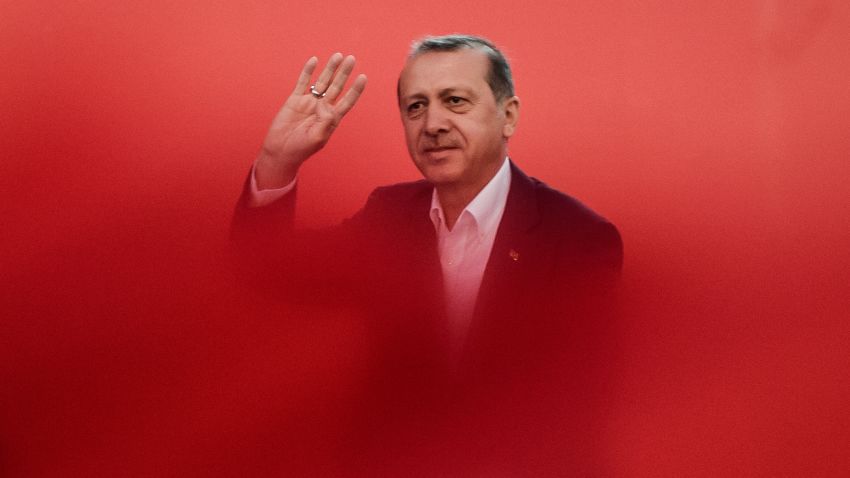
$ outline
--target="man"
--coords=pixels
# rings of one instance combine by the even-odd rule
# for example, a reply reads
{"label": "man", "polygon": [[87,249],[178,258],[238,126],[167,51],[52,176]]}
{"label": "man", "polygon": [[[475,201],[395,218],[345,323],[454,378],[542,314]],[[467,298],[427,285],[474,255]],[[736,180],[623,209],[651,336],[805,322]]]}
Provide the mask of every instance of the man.
{"label": "man", "polygon": [[[524,263],[541,262],[524,281],[538,289],[573,280],[579,272],[586,274],[578,283],[606,286],[615,279],[621,265],[621,244],[615,228],[576,201],[524,176],[507,158],[507,143],[517,129],[520,102],[514,91],[510,67],[501,52],[487,40],[474,36],[452,35],[425,39],[415,45],[398,80],[398,103],[410,155],[426,180],[416,185],[396,185],[397,192],[417,188],[431,192],[428,210],[409,210],[404,213],[430,219],[434,227],[442,278],[449,353],[459,356],[468,345],[467,338],[475,318],[474,310],[494,305],[493,292],[502,286],[497,270],[505,260]],[[321,149],[366,87],[366,75],[359,75],[345,94],[342,88],[354,68],[355,58],[334,54],[312,86],[308,84],[319,60],[310,58],[302,71],[295,89],[273,121],[237,213],[237,227],[248,215],[261,216],[250,230],[273,228],[271,224],[256,226],[267,218],[259,210],[292,206],[291,192],[300,165]],[[521,249],[518,242],[526,237],[510,237],[511,230],[527,226],[539,228],[551,236]],[[514,224],[535,216],[552,224]],[[287,220],[266,214],[268,221],[286,225]],[[292,232],[266,233],[271,238]],[[385,190],[379,194],[390,197],[394,192]],[[551,270],[563,266],[572,270]],[[493,286],[481,290],[482,283]]]}
{"label": "man", "polygon": [[[501,410],[488,414],[534,421],[554,419],[546,406],[576,411],[572,426],[590,420],[576,397],[592,396],[585,384],[605,382],[597,359],[611,348],[605,342],[611,287],[616,281],[622,264],[622,243],[615,227],[574,199],[524,175],[508,157],[508,142],[517,130],[520,102],[515,95],[510,67],[501,52],[489,41],[475,36],[450,35],[426,38],[415,44],[398,79],[398,104],[409,153],[425,180],[375,189],[363,209],[339,228],[314,234],[292,230],[296,176],[301,165],[324,146],[366,87],[366,77],[360,74],[345,93],[343,88],[356,63],[352,56],[333,55],[312,86],[309,81],[319,61],[314,56],[305,64],[294,90],[273,121],[236,210],[233,236],[252,259],[250,274],[264,275],[263,281],[294,301],[310,294],[331,304],[353,304],[367,312],[382,366],[376,388],[382,388],[381,415],[386,417],[388,404],[409,403],[430,395],[429,403],[459,402],[462,395],[480,411],[484,401]],[[503,411],[498,404],[520,390],[523,396],[513,403],[536,404],[533,412]],[[437,406],[438,416],[445,417],[446,406]]]}
{"label": "man", "polygon": [[[461,35],[427,38],[415,44],[398,79],[398,104],[410,156],[426,180],[376,190],[363,210],[343,228],[347,237],[322,251],[336,250],[334,270],[344,269],[350,283],[390,284],[397,302],[425,311],[425,322],[435,327],[447,358],[455,364],[483,357],[484,347],[505,359],[504,341],[510,339],[515,346],[523,336],[526,348],[538,348],[540,338],[527,335],[546,332],[558,320],[545,320],[546,327],[526,319],[522,327],[493,330],[520,315],[550,314],[556,310],[596,307],[587,303],[615,282],[622,264],[622,245],[615,227],[575,200],[525,176],[507,157],[508,140],[516,133],[520,104],[506,59],[494,45],[483,38]],[[360,74],[346,92],[342,90],[354,67],[355,58],[334,53],[312,86],[309,81],[319,61],[314,56],[304,66],[295,88],[272,123],[241,198],[234,223],[235,237],[253,237],[252,253],[268,257],[306,248],[292,247],[297,236],[291,228],[296,178],[300,165],[322,148],[366,87],[366,76]],[[329,282],[328,276],[309,279],[311,271],[294,270],[291,254],[282,268],[306,282]],[[350,256],[373,257],[368,265],[350,263]],[[363,303],[374,303],[368,290],[357,293]],[[414,264],[422,269],[416,274],[409,274]],[[348,252],[340,252],[340,243],[348,244]],[[299,286],[290,282],[291,292],[297,293]],[[329,268],[309,267],[314,271]]]}

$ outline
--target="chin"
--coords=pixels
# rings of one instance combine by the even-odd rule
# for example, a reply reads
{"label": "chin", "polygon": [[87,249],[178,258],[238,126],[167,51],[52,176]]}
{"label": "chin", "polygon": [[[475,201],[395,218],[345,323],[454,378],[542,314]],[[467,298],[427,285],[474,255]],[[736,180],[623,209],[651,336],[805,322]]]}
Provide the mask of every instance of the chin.
{"label": "chin", "polygon": [[461,171],[459,171],[446,164],[439,165],[430,165],[420,169],[425,179],[429,182],[435,185],[441,185],[454,183],[459,181],[462,176]]}

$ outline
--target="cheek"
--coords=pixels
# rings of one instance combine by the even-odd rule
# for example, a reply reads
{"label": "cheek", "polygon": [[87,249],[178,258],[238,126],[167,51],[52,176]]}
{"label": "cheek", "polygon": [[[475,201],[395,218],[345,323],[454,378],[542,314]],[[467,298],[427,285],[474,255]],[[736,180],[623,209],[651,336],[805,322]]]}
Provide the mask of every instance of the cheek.
{"label": "cheek", "polygon": [[462,130],[465,139],[469,145],[478,148],[486,148],[489,143],[492,136],[492,131],[484,125],[480,124],[473,124]]}
{"label": "cheek", "polygon": [[408,119],[403,121],[403,126],[406,138],[409,140],[415,140],[419,136],[420,126],[420,122],[415,120]]}
{"label": "cheek", "polygon": [[412,153],[416,144],[418,136],[416,132],[414,127],[408,123],[403,123],[405,139],[408,148]]}

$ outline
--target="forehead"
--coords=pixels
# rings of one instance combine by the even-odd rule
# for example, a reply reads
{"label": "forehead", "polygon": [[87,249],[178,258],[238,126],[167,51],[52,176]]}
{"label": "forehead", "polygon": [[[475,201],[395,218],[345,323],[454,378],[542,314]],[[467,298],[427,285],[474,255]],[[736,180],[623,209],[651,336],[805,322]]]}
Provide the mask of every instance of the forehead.
{"label": "forehead", "polygon": [[463,48],[455,51],[443,52],[429,52],[421,54],[408,61],[401,73],[399,80],[400,93],[402,97],[407,95],[424,94],[451,88],[464,88],[476,90],[483,88],[489,88],[486,78],[489,71],[489,63],[487,55],[482,51],[470,48]]}

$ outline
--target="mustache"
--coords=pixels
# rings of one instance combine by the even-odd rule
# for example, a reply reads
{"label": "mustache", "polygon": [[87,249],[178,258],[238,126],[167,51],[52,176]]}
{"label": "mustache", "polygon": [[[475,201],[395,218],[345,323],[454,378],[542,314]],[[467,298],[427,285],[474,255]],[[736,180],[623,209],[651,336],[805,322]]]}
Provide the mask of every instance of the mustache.
{"label": "mustache", "polygon": [[452,148],[457,148],[461,146],[459,141],[451,138],[438,138],[440,139],[428,140],[424,141],[420,143],[420,150],[426,151],[439,149]]}

